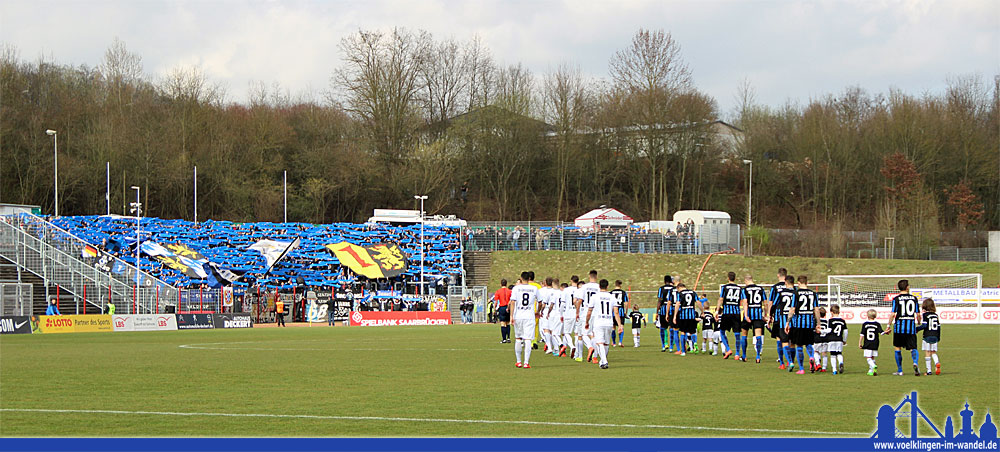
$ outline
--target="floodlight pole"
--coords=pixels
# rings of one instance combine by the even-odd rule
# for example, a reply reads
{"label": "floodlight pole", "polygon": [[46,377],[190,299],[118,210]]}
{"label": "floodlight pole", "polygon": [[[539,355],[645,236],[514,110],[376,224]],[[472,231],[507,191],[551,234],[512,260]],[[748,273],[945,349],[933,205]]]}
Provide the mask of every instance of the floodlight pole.
{"label": "floodlight pole", "polygon": [[283,173],[283,209],[284,211],[283,222],[287,224],[287,169]]}
{"label": "floodlight pole", "polygon": [[107,209],[106,214],[110,217],[110,162],[106,162],[106,203]]}
{"label": "floodlight pole", "polygon": [[137,313],[138,292],[140,263],[139,258],[139,251],[141,243],[140,234],[140,220],[141,214],[140,191],[140,187],[136,186],[130,186],[135,191],[136,195],[135,209],[136,221],[136,244],[135,253],[136,273],[134,299],[134,305],[133,314]]}
{"label": "floodlight pole", "polygon": [[421,289],[419,294],[424,295],[425,291],[423,284],[425,284],[424,277],[424,224],[425,217],[424,210],[424,201],[429,197],[425,195],[415,195],[414,198],[420,200],[420,224],[421,228],[420,237],[420,281],[418,285]]}
{"label": "floodlight pole", "polygon": [[[748,199],[746,218],[746,234],[749,233],[752,217],[751,218],[752,200],[752,177],[753,173],[752,169],[753,161],[745,158],[742,163],[749,165]],[[746,255],[752,254],[752,242],[748,235]]]}
{"label": "floodlight pole", "polygon": [[197,186],[197,166],[194,166],[193,177],[193,187],[194,193],[193,197],[194,205],[194,223],[197,224],[198,222],[198,209]]}
{"label": "floodlight pole", "polygon": [[59,215],[58,185],[58,139],[56,130],[46,129],[46,134],[53,137],[54,141],[54,214],[57,218]]}

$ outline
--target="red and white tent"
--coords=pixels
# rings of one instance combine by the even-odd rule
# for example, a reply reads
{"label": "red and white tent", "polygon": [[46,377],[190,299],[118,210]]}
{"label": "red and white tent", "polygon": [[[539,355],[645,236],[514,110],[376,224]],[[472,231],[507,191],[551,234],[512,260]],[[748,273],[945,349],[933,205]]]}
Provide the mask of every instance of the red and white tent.
{"label": "red and white tent", "polygon": [[575,225],[584,228],[607,227],[626,227],[632,224],[634,220],[627,215],[616,209],[603,206],[586,213],[575,219]]}

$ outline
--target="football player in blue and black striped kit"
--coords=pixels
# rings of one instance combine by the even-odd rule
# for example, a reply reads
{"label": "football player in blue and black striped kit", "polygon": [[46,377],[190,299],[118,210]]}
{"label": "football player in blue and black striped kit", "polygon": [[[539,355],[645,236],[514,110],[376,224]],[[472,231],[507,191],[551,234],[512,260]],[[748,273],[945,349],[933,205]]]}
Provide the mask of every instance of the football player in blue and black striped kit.
{"label": "football player in blue and black striped kit", "polygon": [[892,332],[895,359],[897,366],[897,371],[893,375],[903,375],[902,368],[902,354],[901,349],[905,348],[910,351],[915,375],[920,376],[918,365],[918,353],[916,345],[917,317],[919,300],[909,292],[908,280],[899,280],[897,286],[900,292],[892,299],[892,311],[887,324],[886,333]]}
{"label": "football player in blue and black striped kit", "polygon": [[[795,352],[798,358],[799,368],[796,374],[804,374],[804,357],[809,355],[810,371],[814,373],[815,369],[813,358],[813,344],[815,340],[815,334],[819,332],[819,321],[816,300],[816,294],[808,288],[808,277],[801,274],[797,279],[798,287],[795,293],[794,303],[789,314],[789,323],[786,327],[786,331],[789,335],[789,340],[795,348]],[[808,355],[802,354],[804,349]]]}
{"label": "football player in blue and black striped kit", "polygon": [[786,328],[789,324],[789,315],[794,304],[796,291],[794,285],[794,276],[790,275],[785,275],[785,285],[779,288],[776,296],[775,307],[775,316],[773,321],[777,326],[779,334],[778,339],[780,343],[784,343],[780,354],[784,357],[785,364],[780,364],[778,369],[783,370],[787,367],[790,372],[794,370],[795,350],[790,341]]}
{"label": "football player in blue and black striped kit", "polygon": [[779,369],[785,368],[785,356],[784,347],[782,341],[783,331],[783,327],[777,319],[781,312],[778,308],[777,304],[779,291],[785,287],[785,279],[788,270],[782,267],[778,269],[778,282],[771,286],[768,296],[766,309],[768,325],[771,337],[776,340],[776,348],[778,357]]}
{"label": "football player in blue and black striped kit", "polygon": [[664,275],[664,285],[659,288],[657,299],[657,315],[658,317],[661,342],[661,352],[665,352],[667,348],[667,341],[666,336],[670,323],[667,316],[671,313],[675,288],[670,275]]}
{"label": "football player in blue and black striped kit", "polygon": [[[627,314],[629,310],[630,304],[628,293],[622,289],[623,282],[620,280],[616,280],[614,289],[610,291],[611,295],[615,297],[619,304],[618,307],[618,318],[623,320],[629,317]],[[612,335],[612,346],[615,346],[617,335],[617,345],[620,347],[624,347],[623,343],[624,325],[618,325],[617,322],[614,326],[615,329]]]}
{"label": "football player in blue and black striped kit", "polygon": [[687,289],[683,283],[678,283],[677,288],[675,307],[674,323],[677,327],[679,332],[679,339],[678,339],[680,350],[674,353],[685,356],[688,349],[688,345],[697,342],[697,327],[699,322],[701,305],[698,301],[698,296],[693,290]]}
{"label": "football player in blue and black striped kit", "polygon": [[726,350],[722,359],[728,359],[733,353],[728,342],[727,331],[733,331],[734,335],[737,352],[739,352],[741,340],[740,329],[740,301],[742,293],[742,288],[735,283],[736,275],[734,272],[727,272],[728,283],[721,286],[720,291],[719,306],[721,310],[720,327],[720,338]]}
{"label": "football player in blue and black striped kit", "polygon": [[754,336],[754,345],[756,353],[756,363],[760,364],[763,347],[763,332],[765,324],[764,307],[764,289],[755,284],[751,275],[745,277],[745,285],[742,292],[741,301],[743,316],[742,332],[743,336],[742,343],[742,353],[743,359],[745,362],[748,336],[752,332]]}

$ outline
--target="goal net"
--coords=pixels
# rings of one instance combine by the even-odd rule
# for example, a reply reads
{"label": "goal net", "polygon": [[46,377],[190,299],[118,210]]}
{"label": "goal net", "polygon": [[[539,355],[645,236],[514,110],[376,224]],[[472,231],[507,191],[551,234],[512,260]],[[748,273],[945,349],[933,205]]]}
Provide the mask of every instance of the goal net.
{"label": "goal net", "polygon": [[877,314],[876,321],[885,322],[891,313],[891,301],[898,293],[898,281],[905,279],[909,281],[910,293],[920,299],[933,298],[941,321],[947,323],[982,323],[982,291],[980,274],[929,274],[925,275],[833,275],[828,277],[828,285],[836,284],[841,288],[840,301],[843,318],[850,323],[862,323],[867,320],[866,313],[873,308]]}

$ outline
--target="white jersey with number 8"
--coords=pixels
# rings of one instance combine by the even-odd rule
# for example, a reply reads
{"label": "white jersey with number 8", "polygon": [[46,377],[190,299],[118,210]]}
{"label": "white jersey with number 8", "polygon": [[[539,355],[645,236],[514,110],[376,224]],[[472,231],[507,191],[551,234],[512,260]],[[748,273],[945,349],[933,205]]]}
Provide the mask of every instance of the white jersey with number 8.
{"label": "white jersey with number 8", "polygon": [[513,319],[519,320],[535,319],[536,305],[538,298],[538,290],[534,285],[516,285],[511,294],[511,302],[514,306]]}

